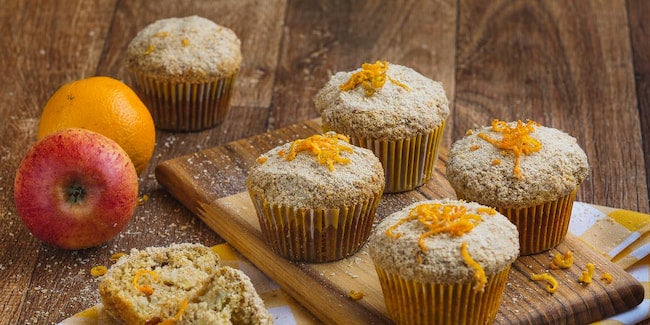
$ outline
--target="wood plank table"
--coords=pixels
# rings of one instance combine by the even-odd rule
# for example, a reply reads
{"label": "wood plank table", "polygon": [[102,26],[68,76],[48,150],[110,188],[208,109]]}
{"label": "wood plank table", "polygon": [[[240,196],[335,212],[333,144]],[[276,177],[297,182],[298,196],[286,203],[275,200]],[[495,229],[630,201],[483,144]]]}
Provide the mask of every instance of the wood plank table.
{"label": "wood plank table", "polygon": [[[210,246],[224,241],[164,189],[154,178],[154,168],[160,162],[318,117],[311,99],[334,71],[354,69],[364,62],[380,59],[409,66],[431,78],[442,81],[453,107],[442,144],[446,148],[469,128],[486,124],[494,117],[506,120],[529,118],[573,134],[587,153],[593,170],[578,194],[578,201],[648,213],[650,209],[648,198],[650,139],[650,42],[650,2],[641,0],[510,1],[455,0],[389,1],[204,1],[182,2],[169,0],[144,2],[107,0],[35,1],[0,0],[0,23],[2,27],[0,54],[0,187],[0,249],[0,324],[51,324],[98,303],[97,281],[88,274],[91,266],[108,264],[112,253],[138,247],[183,242],[200,242]],[[33,238],[19,220],[13,200],[13,181],[17,167],[29,147],[35,142],[40,113],[50,95],[65,82],[100,74],[125,80],[124,55],[127,44],[141,28],[159,18],[199,14],[234,30],[242,41],[244,59],[230,115],[221,126],[197,133],[175,133],[158,131],[154,157],[140,179],[140,194],[150,197],[118,237],[99,247],[73,252],[54,249]],[[242,191],[242,178],[216,185],[214,191],[224,197]]]}

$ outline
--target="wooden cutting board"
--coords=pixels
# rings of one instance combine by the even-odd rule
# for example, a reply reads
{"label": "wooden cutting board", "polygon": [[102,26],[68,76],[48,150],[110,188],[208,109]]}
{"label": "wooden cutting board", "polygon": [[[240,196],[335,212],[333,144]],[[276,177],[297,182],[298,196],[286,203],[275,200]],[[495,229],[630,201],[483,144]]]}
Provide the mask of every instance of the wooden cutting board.
{"label": "wooden cutting board", "polygon": [[[365,249],[351,257],[340,261],[322,264],[291,263],[272,252],[262,239],[254,209],[245,188],[245,179],[247,171],[258,155],[280,144],[321,132],[319,119],[306,122],[163,162],[156,167],[155,174],[159,183],[217,233],[324,323],[377,324],[389,322],[377,276],[371,261]],[[512,267],[496,321],[498,323],[589,323],[631,309],[643,300],[644,290],[641,284],[623,270],[574,237],[570,236],[561,245],[549,252],[519,258]],[[456,197],[443,175],[448,151],[441,148],[435,174],[429,182],[416,190],[404,193],[384,195],[377,212],[377,221],[410,203],[427,198]],[[574,251],[575,263],[569,270],[552,270],[559,283],[559,290],[553,295],[545,291],[545,284],[531,281],[529,274],[547,272],[551,254],[568,250]],[[577,280],[588,261],[597,266],[596,274],[609,271],[615,279],[610,285],[597,280],[586,286],[578,284]],[[359,300],[353,300],[348,295],[351,290],[364,292],[365,296]]]}

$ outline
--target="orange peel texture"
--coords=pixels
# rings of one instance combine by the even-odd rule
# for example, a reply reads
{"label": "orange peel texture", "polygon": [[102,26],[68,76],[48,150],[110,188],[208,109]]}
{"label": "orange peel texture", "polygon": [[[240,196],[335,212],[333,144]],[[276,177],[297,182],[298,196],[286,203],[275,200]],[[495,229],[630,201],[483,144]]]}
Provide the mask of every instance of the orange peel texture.
{"label": "orange peel texture", "polygon": [[522,154],[529,155],[540,150],[543,144],[529,135],[540,125],[536,122],[529,120],[525,123],[518,119],[516,126],[512,127],[506,122],[495,119],[492,122],[492,131],[504,134],[501,140],[491,138],[485,133],[478,133],[478,137],[492,144],[497,148],[508,151],[512,151],[515,157],[515,162],[513,172],[519,179],[523,178],[520,168],[520,159]]}

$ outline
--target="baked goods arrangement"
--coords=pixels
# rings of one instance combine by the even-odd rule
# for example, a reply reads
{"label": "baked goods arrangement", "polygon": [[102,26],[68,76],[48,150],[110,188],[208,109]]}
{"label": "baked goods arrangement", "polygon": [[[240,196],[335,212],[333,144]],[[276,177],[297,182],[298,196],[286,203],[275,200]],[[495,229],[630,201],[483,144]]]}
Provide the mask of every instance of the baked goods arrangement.
{"label": "baked goods arrangement", "polygon": [[[490,127],[467,131],[467,136],[452,144],[446,176],[460,199],[416,202],[387,217],[372,231],[367,250],[375,264],[388,314],[397,324],[479,324],[492,322],[496,315],[512,263],[520,256],[542,252],[557,246],[566,236],[573,201],[578,187],[588,174],[589,167],[586,156],[573,137],[556,129],[544,127],[533,121],[506,122],[495,119]],[[328,258],[312,258],[316,241],[337,249],[348,243],[349,228],[340,226],[340,222],[371,225],[375,210],[363,203],[362,214],[356,217],[357,196],[327,180],[346,168],[354,170],[354,176],[345,176],[358,191],[375,187],[383,168],[386,193],[403,192],[415,189],[428,181],[432,173],[449,108],[442,86],[407,67],[376,61],[351,72],[337,72],[316,95],[314,103],[321,115],[324,131],[332,132],[313,137],[348,137],[353,145],[336,148],[338,141],[329,141],[326,147],[303,139],[280,146],[260,156],[250,171],[247,180],[248,191],[254,204],[264,239],[276,252],[292,261],[313,262],[329,262],[352,255],[368,239],[366,231],[345,254],[325,254]],[[348,150],[358,152],[367,147],[379,160],[368,167],[368,153],[359,161],[348,165],[339,154]],[[289,156],[309,166],[310,173],[287,162]],[[359,173],[370,173],[372,186],[358,178]],[[373,202],[382,195],[381,191],[371,190]],[[337,213],[318,211],[336,208]],[[349,199],[342,207],[339,202]],[[305,151],[296,153],[298,147]]]}
{"label": "baked goods arrangement", "polygon": [[[281,144],[258,157],[246,177],[246,186],[265,241],[280,258],[302,263],[328,263],[353,256],[367,244],[381,287],[388,314],[395,323],[422,324],[488,323],[495,319],[511,266],[520,255],[540,253],[557,246],[565,237],[576,192],[590,171],[586,155],[569,134],[532,122],[492,120],[492,125],[471,131],[452,145],[446,175],[458,198],[416,202],[379,221],[375,215],[383,194],[411,191],[428,182],[432,176],[450,105],[441,83],[431,80],[411,68],[383,61],[362,64],[360,69],[334,74],[313,99],[323,122],[323,133]],[[270,324],[274,321],[248,277],[242,271],[219,264],[220,257],[200,244],[173,244],[167,247],[136,248],[116,262],[101,279],[99,290],[105,311],[117,322],[155,324]],[[228,112],[231,95],[242,59],[239,40],[232,30],[197,16],[159,20],[145,27],[130,43],[125,56],[131,81],[151,112],[157,128],[174,131],[196,131],[222,124]]]}
{"label": "baked goods arrangement", "polygon": [[219,266],[220,257],[209,248],[199,244],[184,244],[172,244],[167,247],[149,247],[141,250],[132,249],[130,253],[121,257],[116,263],[109,268],[99,284],[100,293],[105,311],[116,321],[127,324],[273,324],[273,318],[268,312],[249,279],[242,271],[226,266]]}

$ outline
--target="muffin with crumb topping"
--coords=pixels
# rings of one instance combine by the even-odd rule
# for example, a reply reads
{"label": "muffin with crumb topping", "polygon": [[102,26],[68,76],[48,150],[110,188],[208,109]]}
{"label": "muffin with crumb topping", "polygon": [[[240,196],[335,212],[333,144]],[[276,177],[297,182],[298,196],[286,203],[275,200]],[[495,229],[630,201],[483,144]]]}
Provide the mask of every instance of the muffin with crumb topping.
{"label": "muffin with crumb topping", "polygon": [[378,60],[375,64],[364,63],[361,68],[353,71],[336,73],[316,95],[315,102],[316,109],[320,112],[325,130],[332,130],[349,136],[353,144],[372,150],[381,161],[385,171],[386,186],[385,191],[389,193],[412,190],[428,181],[432,176],[439,146],[444,129],[446,119],[449,114],[449,104],[441,83],[429,79],[410,68]]}
{"label": "muffin with crumb topping", "polygon": [[533,121],[517,121],[509,122],[493,120],[491,125],[468,131],[467,135],[453,144],[450,151],[446,172],[447,177],[458,197],[494,207],[511,220],[519,228],[520,236],[521,255],[527,255],[541,252],[557,246],[566,237],[573,203],[579,186],[589,174],[589,166],[586,154],[579,146],[575,138],[559,130],[543,126]]}
{"label": "muffin with crumb topping", "polygon": [[332,132],[297,140],[274,148],[259,157],[246,178],[247,188],[255,207],[264,239],[275,252],[292,261],[325,262],[336,260],[352,255],[360,249],[370,234],[376,210],[384,189],[384,176],[381,164],[371,151],[349,144],[347,137]]}
{"label": "muffin with crumb topping", "polygon": [[233,31],[198,15],[180,18],[169,18],[156,21],[142,29],[133,39],[128,46],[126,54],[127,68],[132,84],[151,112],[156,126],[161,129],[176,131],[195,131],[212,127],[223,122],[229,109],[234,84],[242,62],[241,42]]}
{"label": "muffin with crumb topping", "polygon": [[518,230],[508,219],[493,209],[476,203],[459,200],[442,199],[416,202],[385,218],[370,237],[368,251],[377,271],[389,317],[398,324],[490,324],[496,316],[511,265],[519,255]]}

